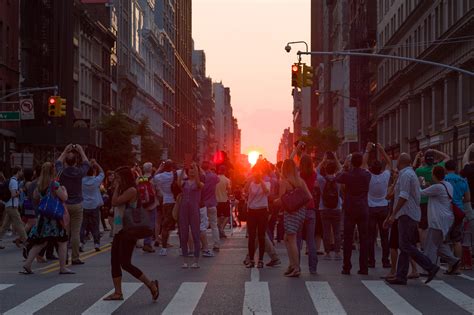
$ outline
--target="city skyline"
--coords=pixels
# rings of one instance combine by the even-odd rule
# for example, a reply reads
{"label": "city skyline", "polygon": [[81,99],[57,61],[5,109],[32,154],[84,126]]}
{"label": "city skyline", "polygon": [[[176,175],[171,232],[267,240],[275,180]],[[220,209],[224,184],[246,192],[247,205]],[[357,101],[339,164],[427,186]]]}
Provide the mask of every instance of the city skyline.
{"label": "city skyline", "polygon": [[[310,1],[298,0],[287,0],[271,1],[272,6],[268,7],[269,1],[244,1],[230,0],[225,2],[210,0],[194,0],[193,5],[193,36],[196,49],[204,49],[208,57],[207,72],[216,82],[222,82],[231,89],[232,105],[242,131],[242,153],[246,154],[253,150],[260,150],[268,160],[275,161],[282,129],[290,127],[293,100],[291,95],[290,78],[290,65],[296,61],[295,51],[305,48],[297,46],[291,54],[285,52],[284,47],[288,41],[303,40],[310,41]],[[241,20],[240,16],[245,16],[245,20]],[[273,123],[267,123],[270,117]],[[291,17],[298,15],[297,20]],[[262,77],[254,80],[257,75]]]}

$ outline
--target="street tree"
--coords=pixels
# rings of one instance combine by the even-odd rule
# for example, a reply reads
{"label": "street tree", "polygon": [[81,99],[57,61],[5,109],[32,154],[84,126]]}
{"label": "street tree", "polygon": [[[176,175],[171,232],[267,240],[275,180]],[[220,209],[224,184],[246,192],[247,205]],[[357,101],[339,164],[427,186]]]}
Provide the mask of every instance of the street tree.
{"label": "street tree", "polygon": [[129,121],[126,115],[122,113],[115,113],[117,114],[105,116],[100,125],[100,129],[103,135],[102,140],[103,147],[102,154],[102,159],[101,163],[108,169],[115,169],[120,166],[132,165],[135,159],[133,147],[131,140],[135,132],[133,126]]}
{"label": "street tree", "polygon": [[155,166],[159,165],[162,155],[162,148],[156,136],[153,132],[150,126],[149,118],[145,117],[140,120],[135,134],[141,137],[141,162],[152,162]]}
{"label": "street tree", "polygon": [[342,141],[338,133],[338,131],[331,127],[321,128],[313,127],[306,128],[306,135],[301,138],[307,145],[307,152],[316,152],[316,157],[321,157],[325,152],[329,151],[333,152],[337,150],[340,145],[341,145]]}

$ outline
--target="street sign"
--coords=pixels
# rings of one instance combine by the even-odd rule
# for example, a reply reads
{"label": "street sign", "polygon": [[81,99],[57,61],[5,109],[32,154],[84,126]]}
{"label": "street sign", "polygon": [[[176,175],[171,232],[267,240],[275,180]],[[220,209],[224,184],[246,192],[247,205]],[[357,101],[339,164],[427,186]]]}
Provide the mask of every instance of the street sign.
{"label": "street sign", "polygon": [[0,113],[0,121],[19,121],[20,119],[20,112],[10,111],[11,112],[3,111],[1,112]]}
{"label": "street sign", "polygon": [[21,120],[31,120],[35,119],[34,110],[34,106],[33,99],[29,98],[25,99],[20,100],[20,104]]}

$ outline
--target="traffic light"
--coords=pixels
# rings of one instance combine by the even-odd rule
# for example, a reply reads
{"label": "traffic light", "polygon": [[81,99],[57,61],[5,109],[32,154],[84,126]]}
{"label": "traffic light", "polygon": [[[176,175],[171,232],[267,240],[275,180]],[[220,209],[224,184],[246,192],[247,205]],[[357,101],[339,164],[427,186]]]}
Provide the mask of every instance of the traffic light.
{"label": "traffic light", "polygon": [[66,115],[66,108],[67,104],[66,103],[66,99],[62,98],[60,98],[61,102],[59,108],[59,115],[57,116],[61,117],[65,117]]}
{"label": "traffic light", "polygon": [[59,96],[50,96],[48,100],[48,116],[51,117],[62,117],[66,115],[66,99],[64,99]]}
{"label": "traffic light", "polygon": [[297,63],[296,63],[294,64],[293,64],[291,69],[292,73],[292,87],[299,88],[303,87],[302,86],[302,81],[301,64]]}
{"label": "traffic light", "polygon": [[48,100],[48,116],[51,117],[58,117],[59,112],[58,110],[60,97],[58,96],[50,96]]}
{"label": "traffic light", "polygon": [[302,86],[305,87],[311,87],[313,84],[313,67],[309,66],[308,66],[305,64],[303,64],[302,79]]}

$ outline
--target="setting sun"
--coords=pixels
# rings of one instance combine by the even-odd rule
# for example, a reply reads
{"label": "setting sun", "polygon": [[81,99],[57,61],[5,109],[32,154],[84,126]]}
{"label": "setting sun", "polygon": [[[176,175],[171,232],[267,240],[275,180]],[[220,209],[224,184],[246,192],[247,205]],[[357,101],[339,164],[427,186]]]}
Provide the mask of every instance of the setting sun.
{"label": "setting sun", "polygon": [[260,152],[256,151],[250,151],[248,155],[248,160],[251,165],[254,166],[257,162],[259,158],[260,154]]}

